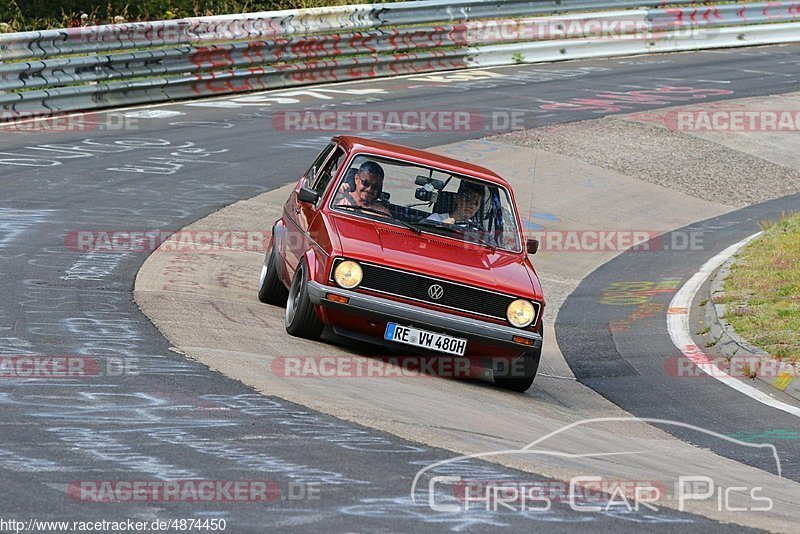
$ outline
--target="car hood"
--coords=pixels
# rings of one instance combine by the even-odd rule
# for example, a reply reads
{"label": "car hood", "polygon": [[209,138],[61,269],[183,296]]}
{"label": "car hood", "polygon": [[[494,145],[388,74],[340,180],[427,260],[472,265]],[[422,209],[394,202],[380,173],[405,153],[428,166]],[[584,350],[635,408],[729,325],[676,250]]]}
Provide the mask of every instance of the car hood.
{"label": "car hood", "polygon": [[355,259],[428,275],[466,284],[479,286],[521,296],[541,298],[541,290],[534,274],[524,261],[524,256],[468,244],[426,233],[418,235],[408,229],[352,217],[333,215],[332,218],[338,232],[343,256]]}

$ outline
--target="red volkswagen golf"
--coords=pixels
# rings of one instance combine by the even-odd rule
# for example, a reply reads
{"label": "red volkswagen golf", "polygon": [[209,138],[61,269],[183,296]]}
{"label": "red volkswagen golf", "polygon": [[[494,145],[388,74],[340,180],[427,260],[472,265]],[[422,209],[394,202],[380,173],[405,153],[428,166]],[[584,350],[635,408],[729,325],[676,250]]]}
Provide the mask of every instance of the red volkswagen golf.
{"label": "red volkswagen golf", "polygon": [[488,169],[421,150],[349,136],[334,137],[300,180],[284,206],[283,216],[274,223],[272,245],[265,258],[257,296],[262,302],[286,306],[285,325],[289,334],[316,340],[328,324],[336,334],[393,348],[463,359],[501,387],[522,392],[531,386],[538,368],[542,344],[542,317],[544,303],[541,285],[527,254],[535,253],[539,243],[524,240],[512,190],[506,181]]}

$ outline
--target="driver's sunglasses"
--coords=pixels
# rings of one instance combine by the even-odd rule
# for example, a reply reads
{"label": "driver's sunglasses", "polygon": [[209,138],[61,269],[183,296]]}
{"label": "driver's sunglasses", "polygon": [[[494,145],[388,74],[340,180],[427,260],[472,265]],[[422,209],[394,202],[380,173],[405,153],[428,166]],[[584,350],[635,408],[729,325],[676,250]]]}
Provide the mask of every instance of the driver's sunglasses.
{"label": "driver's sunglasses", "polygon": [[378,180],[372,180],[364,178],[359,177],[359,181],[360,181],[363,189],[376,189],[380,187],[380,181]]}

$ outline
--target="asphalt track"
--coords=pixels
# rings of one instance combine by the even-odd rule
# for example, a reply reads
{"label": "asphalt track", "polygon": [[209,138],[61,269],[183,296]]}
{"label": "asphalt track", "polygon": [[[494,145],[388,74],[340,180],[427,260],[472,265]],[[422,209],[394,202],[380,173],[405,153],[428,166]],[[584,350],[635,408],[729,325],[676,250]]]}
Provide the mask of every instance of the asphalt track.
{"label": "asphalt track", "polygon": [[[566,300],[556,321],[556,332],[565,357],[580,381],[638,417],[670,419],[696,425],[720,434],[732,436],[775,436],[771,442],[778,448],[784,477],[800,480],[800,444],[796,438],[797,421],[795,416],[763,405],[703,374],[679,374],[676,359],[679,352],[670,338],[663,313],[630,323],[630,328],[614,330],[609,325],[618,324],[636,311],[637,305],[609,305],[603,298],[604,293],[621,281],[650,283],[668,279],[688,280],[705,261],[727,247],[759,231],[761,221],[780,219],[781,215],[800,210],[800,193],[763,203],[684,227],[659,238],[658,243],[672,242],[672,235],[702,235],[702,250],[660,250],[650,253],[629,251],[608,262],[588,276]],[[685,441],[713,450],[724,456],[765,469],[773,468],[774,463],[754,451],[696,433],[670,428],[669,432]],[[646,297],[647,304],[667,308],[672,294],[656,292]],[[775,396],[791,404],[793,400],[772,390]],[[696,301],[692,312],[698,313]]]}
{"label": "asphalt track", "polygon": [[[333,105],[372,110],[416,109],[421,101],[430,109],[466,109],[487,114],[502,109],[523,112],[526,128],[682,103],[665,95],[662,103],[636,102],[623,93],[677,85],[709,90],[706,101],[789,91],[800,75],[797,46],[514,67],[501,79],[464,74],[370,82],[368,95],[362,85],[337,85],[337,92],[313,90],[281,91],[282,100],[270,95],[221,100],[219,106],[176,104],[155,109],[179,111],[185,115],[136,121],[137,131],[3,132],[0,150],[0,295],[0,353],[8,355],[86,355],[104,362],[137,361],[126,373],[114,368],[90,380],[4,379],[0,400],[3,407],[0,465],[4,473],[0,517],[52,519],[226,517],[233,532],[259,531],[269,527],[344,530],[421,530],[536,527],[572,529],[587,518],[560,505],[547,515],[441,514],[408,503],[409,482],[420,467],[452,456],[448,452],[429,448],[315,413],[279,399],[254,395],[253,390],[178,355],[130,299],[134,279],[145,253],[86,258],[65,247],[65,234],[82,229],[176,229],[225,205],[296,180],[327,134],[292,133],[273,130],[270,120],[274,109],[310,109]],[[670,351],[663,324],[631,337],[631,345],[620,352],[603,328],[604,319],[583,317],[589,304],[575,299],[593,298],[609,278],[627,280],[646,269],[687,277],[710,255],[752,229],[752,221],[798,203],[792,198],[750,209],[740,229],[708,235],[709,248],[691,258],[621,257],[612,277],[607,266],[587,280],[564,306],[556,324],[560,344],[582,381],[636,415],[660,413],[718,428],[728,433],[765,427],[795,429],[796,423],[727,392],[718,391],[726,406],[692,403],[709,385],[660,383],[654,372],[649,383],[674,403],[654,403],[649,389],[631,385]],[[182,479],[271,479],[285,492],[290,483],[322,482],[325,498],[271,503],[135,503],[117,504],[77,502],[66,495],[66,486],[76,480]],[[481,136],[487,131],[390,134],[388,138],[422,148]],[[637,530],[647,515],[611,513],[593,517],[591,528]],[[686,525],[722,527],[702,518],[677,513],[658,517],[660,529],[677,530]],[[797,440],[780,443],[785,468],[797,480]],[[640,376],[614,370],[635,353],[657,358],[636,368]],[[512,470],[482,463],[480,468],[498,478],[520,476]],[[586,365],[584,354],[601,354],[608,367]],[[601,106],[574,101],[616,92]],[[753,427],[732,416],[733,409],[752,418]],[[590,326],[590,338],[575,326]]]}

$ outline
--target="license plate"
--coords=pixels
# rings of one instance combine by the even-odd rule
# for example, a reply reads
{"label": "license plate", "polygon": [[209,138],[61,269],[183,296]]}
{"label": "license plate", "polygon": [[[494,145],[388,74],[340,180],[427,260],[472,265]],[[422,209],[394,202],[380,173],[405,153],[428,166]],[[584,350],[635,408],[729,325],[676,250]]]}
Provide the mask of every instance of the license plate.
{"label": "license plate", "polygon": [[384,337],[387,340],[455,355],[463,356],[466,348],[467,340],[447,335],[427,331],[407,326],[399,325],[395,323],[388,323]]}

